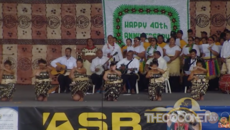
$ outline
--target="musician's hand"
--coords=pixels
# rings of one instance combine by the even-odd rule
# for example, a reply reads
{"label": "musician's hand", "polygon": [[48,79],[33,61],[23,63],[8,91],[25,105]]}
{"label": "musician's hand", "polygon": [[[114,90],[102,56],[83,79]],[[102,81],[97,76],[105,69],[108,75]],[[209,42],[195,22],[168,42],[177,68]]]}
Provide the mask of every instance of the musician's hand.
{"label": "musician's hand", "polygon": [[221,58],[221,62],[226,63],[226,59],[225,58]]}
{"label": "musician's hand", "polygon": [[57,71],[61,70],[61,67],[60,66],[56,66],[56,70],[59,70]]}
{"label": "musician's hand", "polygon": [[95,72],[98,72],[100,69],[99,68],[95,68]]}

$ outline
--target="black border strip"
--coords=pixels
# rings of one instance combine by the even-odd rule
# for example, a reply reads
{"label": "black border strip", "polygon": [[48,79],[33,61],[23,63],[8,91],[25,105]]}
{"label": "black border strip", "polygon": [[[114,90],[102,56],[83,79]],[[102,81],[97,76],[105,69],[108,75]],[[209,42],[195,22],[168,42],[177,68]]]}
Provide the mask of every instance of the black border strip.
{"label": "black border strip", "polygon": [[[30,39],[0,39],[0,44],[23,44],[40,45],[86,45],[87,40],[85,39],[32,39],[34,40]],[[104,39],[92,39],[94,40],[94,44],[97,45],[104,45]]]}

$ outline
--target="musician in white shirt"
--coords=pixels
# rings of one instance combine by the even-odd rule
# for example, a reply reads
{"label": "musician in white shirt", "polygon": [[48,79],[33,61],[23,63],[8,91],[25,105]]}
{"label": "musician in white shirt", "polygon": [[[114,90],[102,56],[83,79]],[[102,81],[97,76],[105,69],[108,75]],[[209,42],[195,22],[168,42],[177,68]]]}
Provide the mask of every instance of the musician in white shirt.
{"label": "musician in white shirt", "polygon": [[230,32],[229,30],[226,34],[226,39],[227,39],[223,44],[223,46],[221,50],[221,60],[223,63],[221,71],[222,74],[230,74]]}
{"label": "musician in white shirt", "polygon": [[127,92],[126,89],[127,91],[126,87],[127,87],[126,85],[129,81],[129,84],[131,88],[132,93],[135,93],[134,89],[135,89],[136,80],[138,79],[139,63],[139,61],[135,58],[133,58],[133,51],[130,51],[127,53],[127,57],[123,59],[117,63],[117,68],[123,70],[128,69],[127,73],[124,73],[124,70],[122,76],[124,87],[123,85],[124,89],[123,92]]}
{"label": "musician in white shirt", "polygon": [[104,64],[105,68],[108,67],[109,63],[110,62],[106,63],[106,60],[107,62],[109,58],[108,58],[104,56],[103,55],[103,51],[99,49],[96,53],[97,57],[93,59],[91,65],[90,69],[93,74],[91,76],[92,81],[95,86],[95,89],[99,92],[100,92],[101,86],[102,85],[103,73],[99,75],[97,74],[96,73],[100,71],[102,71],[98,68],[97,67],[99,66],[103,66]]}
{"label": "musician in white shirt", "polygon": [[[108,43],[107,43],[102,47],[103,55],[109,58],[113,56],[113,59],[111,60],[118,61],[119,61],[123,59],[123,56],[122,55],[120,46],[115,43],[114,44],[114,39],[112,35],[109,35],[108,38]],[[119,54],[115,55],[113,55],[117,52]]]}
{"label": "musician in white shirt", "polygon": [[61,69],[60,66],[57,65],[57,63],[59,63],[66,66],[67,68],[67,73],[65,74],[61,74],[58,76],[58,80],[60,87],[60,91],[62,94],[65,90],[68,94],[69,91],[70,93],[69,86],[71,83],[72,82],[70,78],[69,77],[69,71],[78,65],[76,65],[76,60],[75,58],[71,56],[72,49],[70,48],[66,48],[65,51],[65,56],[60,57],[52,61],[51,64],[52,67],[56,68],[56,70],[60,70]]}

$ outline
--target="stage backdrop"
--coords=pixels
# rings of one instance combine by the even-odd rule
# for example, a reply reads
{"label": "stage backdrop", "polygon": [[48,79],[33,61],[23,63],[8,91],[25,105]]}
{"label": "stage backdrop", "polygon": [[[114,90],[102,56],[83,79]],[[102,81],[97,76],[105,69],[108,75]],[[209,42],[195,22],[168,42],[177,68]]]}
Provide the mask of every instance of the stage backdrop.
{"label": "stage backdrop", "polygon": [[127,38],[131,38],[132,39],[138,36],[138,38],[142,32],[146,33],[148,37],[156,37],[161,33],[164,37],[166,39],[170,38],[170,33],[173,29],[173,31],[182,30],[184,33],[184,38],[188,37],[187,36],[187,31],[189,27],[189,0],[140,0],[103,0],[104,14],[104,21],[105,35],[112,35],[117,37],[120,46],[124,45]]}
{"label": "stage backdrop", "polygon": [[[137,0],[123,0],[122,1],[124,6],[120,8],[114,8],[117,6],[116,1],[120,2],[121,0],[112,0],[108,1],[96,0],[9,0],[0,0],[0,64],[7,59],[10,59],[13,63],[13,67],[16,72],[17,83],[22,84],[30,84],[34,81],[29,78],[36,67],[36,63],[37,59],[42,58],[46,59],[49,62],[65,53],[62,51],[68,46],[72,47],[74,51],[72,55],[76,57],[76,52],[81,51],[81,48],[85,47],[87,38],[93,38],[95,43],[100,47],[105,43],[104,36],[103,23],[111,26],[112,31],[114,27],[113,25],[114,19],[107,20],[103,21],[103,2],[115,2],[115,4],[105,8],[122,9],[126,5],[134,5]],[[219,35],[226,28],[230,29],[230,1],[226,0],[219,0],[217,1],[213,0],[190,0],[189,4],[190,20],[190,28],[194,30],[196,36],[200,37],[200,31],[206,31],[210,35],[214,34]],[[157,30],[152,27],[160,26],[159,22],[167,24],[166,26],[161,25],[166,29],[158,29],[161,31],[165,31],[165,35],[170,33],[166,31],[171,31],[171,26],[169,23],[169,18],[166,17],[167,13],[165,11],[165,16],[157,9],[159,15],[152,15],[156,12],[150,11],[150,12],[147,18],[143,15],[139,15],[147,13],[147,8],[143,8],[143,12],[139,14],[126,14],[123,18],[127,21],[135,22],[136,21],[146,20],[148,24],[148,29]],[[182,9],[187,13],[187,1],[175,0],[172,4],[170,0],[159,1],[161,3],[155,3],[160,0],[154,0],[156,1],[145,3],[142,0],[138,5],[159,6],[169,5],[173,7],[180,16]],[[183,19],[187,20],[187,16],[183,17],[184,18],[179,17],[180,23],[180,28],[183,29],[185,36],[186,34],[186,29],[184,31],[182,24],[185,24],[185,28],[187,28],[188,22],[181,23],[182,18]],[[137,30],[137,33],[142,33],[140,29],[127,28],[125,31],[129,32],[129,30]],[[159,16],[160,17],[167,19],[166,21],[158,21]],[[179,6],[175,8],[174,5],[181,5],[183,1],[183,7]],[[134,25],[143,25],[140,23],[130,23]],[[55,77],[53,77],[53,83],[57,83]],[[108,33],[107,30],[105,35],[112,34],[115,32]],[[122,11],[122,16],[127,12]],[[139,20],[133,15],[138,15]],[[129,6],[129,12],[131,13],[132,11]],[[142,31],[149,33],[146,29]],[[135,10],[136,13],[139,13],[139,10]],[[13,53],[15,55],[5,55]],[[150,27],[155,20],[156,22]],[[124,37],[123,33],[120,37]],[[120,17],[119,14],[115,16]],[[131,2],[127,4],[127,1]],[[128,17],[132,17],[129,20]]]}

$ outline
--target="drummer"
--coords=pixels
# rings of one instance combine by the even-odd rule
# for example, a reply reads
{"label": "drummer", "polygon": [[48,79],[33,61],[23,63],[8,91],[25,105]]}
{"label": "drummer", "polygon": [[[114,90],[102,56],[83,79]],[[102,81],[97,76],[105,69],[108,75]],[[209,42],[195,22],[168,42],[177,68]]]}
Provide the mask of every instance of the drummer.
{"label": "drummer", "polygon": [[99,49],[98,49],[96,53],[96,55],[97,57],[92,60],[92,63],[90,69],[92,73],[91,77],[92,81],[92,82],[95,86],[95,90],[98,92],[100,92],[101,86],[102,86],[103,72],[100,71],[103,71],[99,69],[98,66],[104,66],[102,65],[106,66],[103,68],[107,68],[110,62],[110,60],[107,64],[106,61],[110,58],[108,58],[104,56],[103,55],[103,51]]}

